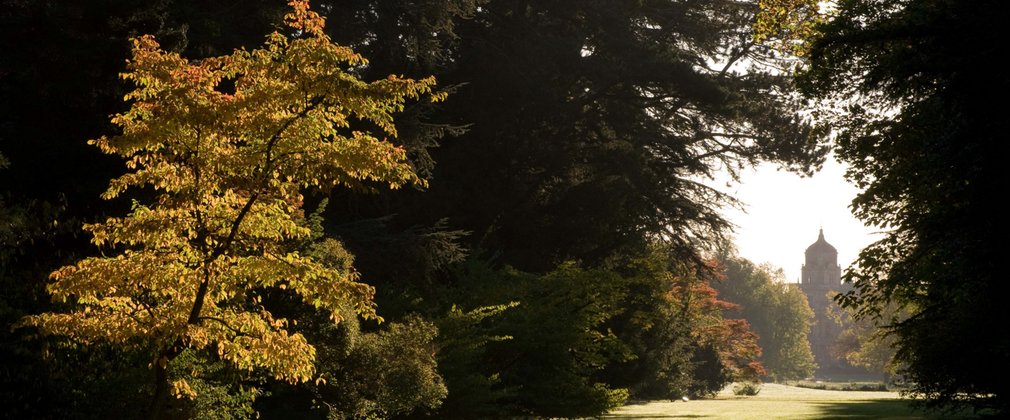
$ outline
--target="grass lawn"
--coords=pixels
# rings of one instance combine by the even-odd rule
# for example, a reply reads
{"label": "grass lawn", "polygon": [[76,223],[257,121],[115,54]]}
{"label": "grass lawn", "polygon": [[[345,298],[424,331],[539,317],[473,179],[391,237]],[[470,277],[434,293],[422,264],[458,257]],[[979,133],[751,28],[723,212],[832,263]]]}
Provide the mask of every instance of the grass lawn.
{"label": "grass lawn", "polygon": [[612,419],[663,419],[686,418],[717,419],[925,419],[975,418],[971,416],[956,417],[926,414],[912,410],[906,400],[901,400],[896,392],[849,391],[820,390],[795,387],[777,384],[763,384],[760,393],[755,396],[735,396],[728,387],[713,399],[687,401],[661,401],[629,405],[615,410],[603,418]]}

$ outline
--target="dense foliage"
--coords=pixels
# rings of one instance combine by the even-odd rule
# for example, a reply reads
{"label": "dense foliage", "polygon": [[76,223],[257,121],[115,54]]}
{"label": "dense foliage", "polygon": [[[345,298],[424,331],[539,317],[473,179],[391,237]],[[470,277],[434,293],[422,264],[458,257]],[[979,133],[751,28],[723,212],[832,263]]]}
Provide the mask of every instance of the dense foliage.
{"label": "dense foliage", "polygon": [[794,285],[786,284],[782,275],[766,266],[759,266],[741,257],[725,253],[721,259],[725,274],[724,280],[712,283],[724,299],[737,304],[739,309],[729,312],[726,316],[738,316],[747,320],[758,337],[763,354],[760,360],[766,369],[769,378],[776,381],[810,378],[816,367],[808,338],[814,316],[802,291]]}
{"label": "dense foliage", "polygon": [[[853,316],[858,313],[859,308],[855,306],[849,306],[845,308],[834,306],[829,309],[828,317],[842,327],[840,334],[833,347],[833,352],[853,366],[863,368],[868,372],[880,374],[886,380],[901,380],[896,374],[903,368],[895,358],[898,337],[886,328],[880,328],[880,325],[891,325],[907,318],[910,311],[908,307],[897,304],[892,304],[881,310],[878,318]],[[903,307],[902,312],[895,312],[898,307]]]}
{"label": "dense foliage", "polygon": [[947,406],[962,404],[1006,410],[1009,392],[1008,383],[991,363],[1010,358],[1010,336],[992,328],[1010,321],[1010,312],[1001,292],[1005,278],[998,266],[1004,247],[998,243],[1006,232],[1001,197],[1008,190],[1007,177],[999,171],[1000,148],[1008,130],[1001,106],[1009,79],[994,75],[985,63],[996,63],[1004,53],[998,40],[1007,8],[1005,2],[927,0],[899,1],[844,0],[837,3],[837,12],[817,28],[818,33],[810,44],[809,69],[803,79],[809,93],[834,102],[834,112],[824,115],[838,134],[837,154],[852,166],[847,176],[863,190],[853,202],[854,213],[862,220],[885,229],[885,237],[863,250],[847,277],[857,288],[841,302],[857,309],[861,317],[908,311],[907,317],[881,319],[897,337],[897,361],[913,385],[912,393],[932,405]]}
{"label": "dense foliage", "polygon": [[[758,361],[761,351],[746,321],[723,318],[723,310],[734,306],[720,299],[710,286],[711,272],[674,259],[666,248],[657,246],[651,252],[607,269],[586,269],[567,262],[543,276],[510,269],[494,270],[483,264],[465,264],[454,287],[446,291],[450,301],[495,312],[494,316],[482,318],[484,327],[477,336],[487,337],[469,351],[473,365],[459,373],[445,372],[450,393],[445,405],[452,407],[463,405],[486,413],[496,408],[458,401],[473,392],[477,383],[486,388],[479,396],[496,395],[482,402],[496,405],[498,411],[514,415],[581,416],[611,408],[629,398],[670,398],[711,396],[732,381],[757,379],[765,371]],[[458,326],[443,332],[454,347],[473,342],[457,334]],[[459,398],[452,393],[458,381],[470,385]],[[465,416],[462,412],[442,412],[452,417]],[[476,371],[487,380],[473,382]],[[452,348],[453,354],[467,349]]]}
{"label": "dense foliage", "polygon": [[[1,125],[0,230],[0,315],[6,327],[20,320],[50,335],[36,336],[33,327],[0,330],[4,383],[0,402],[15,418],[139,417],[153,394],[150,369],[187,399],[167,399],[166,414],[201,418],[272,417],[338,418],[417,417],[594,416],[628,398],[705,396],[733,381],[762,375],[758,338],[711,286],[718,270],[704,256],[728,227],[716,208],[731,200],[697,181],[721,168],[735,171],[762,160],[807,173],[823,159],[824,140],[805,120],[781,55],[752,37],[757,3],[736,1],[540,2],[505,0],[318,1],[312,8],[329,20],[326,26],[299,2],[291,27],[282,2],[81,2],[0,0],[0,112],[7,116]],[[430,74],[439,78],[446,102],[402,102],[431,88]],[[286,343],[284,355],[260,347],[260,343]],[[134,47],[126,82],[116,78]],[[328,197],[330,205],[315,215],[303,215]],[[97,199],[110,178],[113,184],[106,201]],[[393,192],[378,187],[383,184],[411,186]],[[84,144],[91,137],[108,155]],[[47,292],[46,275],[57,272]]]}

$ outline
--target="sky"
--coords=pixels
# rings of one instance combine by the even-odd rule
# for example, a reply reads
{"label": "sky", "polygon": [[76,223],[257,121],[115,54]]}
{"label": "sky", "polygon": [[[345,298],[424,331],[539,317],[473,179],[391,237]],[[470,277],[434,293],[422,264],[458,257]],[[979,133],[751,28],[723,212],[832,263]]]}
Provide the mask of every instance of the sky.
{"label": "sky", "polygon": [[741,173],[741,182],[727,184],[729,178],[726,174],[708,184],[719,190],[730,194],[747,205],[743,211],[725,207],[722,212],[735,226],[735,242],[740,255],[756,263],[769,263],[784,270],[787,282],[798,282],[805,249],[817,240],[819,228],[823,228],[826,241],[839,251],[838,261],[843,270],[855,259],[861,249],[875,240],[878,229],[865,226],[852,215],[848,206],[859,190],[843,178],[845,166],[830,156],[822,169],[812,177],[803,178],[795,174],[777,169],[775,165],[765,164]]}

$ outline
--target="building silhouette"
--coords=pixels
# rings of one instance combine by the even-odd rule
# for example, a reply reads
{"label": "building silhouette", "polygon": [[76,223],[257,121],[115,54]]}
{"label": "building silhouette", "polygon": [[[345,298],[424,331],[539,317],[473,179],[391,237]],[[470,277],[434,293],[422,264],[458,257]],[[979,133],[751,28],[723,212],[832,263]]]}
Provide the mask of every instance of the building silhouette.
{"label": "building silhouette", "polygon": [[807,297],[809,304],[815,315],[815,319],[809,335],[811,349],[818,367],[816,374],[822,376],[840,373],[847,373],[856,370],[843,359],[832,354],[832,347],[843,328],[828,316],[829,307],[838,308],[836,303],[831,299],[831,295],[847,292],[852,289],[851,284],[841,282],[841,269],[837,261],[838,251],[825,240],[822,228],[816,241],[805,250],[805,264],[802,266],[800,288]]}

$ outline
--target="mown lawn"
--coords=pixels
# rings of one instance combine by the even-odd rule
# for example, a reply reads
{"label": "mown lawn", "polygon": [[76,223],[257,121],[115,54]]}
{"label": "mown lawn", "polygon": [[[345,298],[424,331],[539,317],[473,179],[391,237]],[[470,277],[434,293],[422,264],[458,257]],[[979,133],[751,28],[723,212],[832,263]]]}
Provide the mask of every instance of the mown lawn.
{"label": "mown lawn", "polygon": [[733,395],[729,389],[723,391],[714,399],[687,401],[661,401],[638,404],[631,404],[616,410],[604,417],[610,419],[663,419],[686,418],[717,419],[929,419],[975,418],[970,416],[953,417],[949,415],[933,415],[913,410],[906,400],[902,400],[896,392],[841,391],[808,389],[776,384],[763,384],[759,395],[746,397]]}

